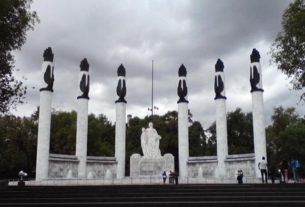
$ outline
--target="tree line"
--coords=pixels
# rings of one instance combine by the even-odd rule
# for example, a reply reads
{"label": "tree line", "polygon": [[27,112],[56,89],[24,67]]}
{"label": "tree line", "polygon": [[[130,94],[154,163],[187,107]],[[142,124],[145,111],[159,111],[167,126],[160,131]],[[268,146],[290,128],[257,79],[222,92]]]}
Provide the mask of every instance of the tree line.
{"label": "tree line", "polygon": [[[29,117],[17,117],[13,115],[0,115],[0,141],[0,179],[12,178],[16,178],[19,170],[23,170],[29,173],[32,178],[35,174],[37,142],[38,120],[38,109]],[[266,129],[267,148],[269,168],[275,170],[279,168],[281,161],[285,160],[289,161],[293,158],[298,158],[305,166],[305,119],[297,114],[294,108],[290,108],[276,107],[271,118],[272,122]],[[56,111],[52,111],[51,122],[50,153],[75,155],[76,125],[77,113],[74,111],[70,112]],[[229,154],[235,154],[252,153],[254,149],[253,142],[252,113],[244,113],[239,107],[237,109],[227,114],[228,134],[228,142]],[[114,156],[115,128],[115,123],[111,123],[106,116],[102,114],[98,115],[90,114],[88,118],[88,150],[87,154],[90,156]],[[170,111],[163,115],[154,115],[153,120],[154,126],[162,138],[160,142],[160,149],[162,154],[167,153],[172,153],[175,158],[175,163],[176,171],[178,168],[178,115],[177,111]],[[216,155],[216,122],[212,123],[209,127],[203,127],[199,121],[189,122],[189,148],[190,156],[205,156]],[[152,117],[147,116],[143,118],[135,117],[131,117],[127,123],[126,146],[126,175],[129,175],[129,158],[134,153],[142,154],[140,141],[141,131],[142,127],[147,127],[149,122],[152,121]]]}

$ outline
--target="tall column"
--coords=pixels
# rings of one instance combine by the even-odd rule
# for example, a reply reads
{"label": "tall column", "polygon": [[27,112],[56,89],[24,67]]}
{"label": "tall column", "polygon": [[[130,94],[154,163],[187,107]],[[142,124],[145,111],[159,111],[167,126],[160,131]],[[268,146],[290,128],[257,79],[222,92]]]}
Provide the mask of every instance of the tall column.
{"label": "tall column", "polygon": [[116,114],[115,135],[115,155],[117,162],[117,178],[120,179],[125,177],[125,169],[126,137],[126,103],[127,103],[125,99],[126,91],[126,84],[125,80],[126,72],[124,67],[121,63],[117,71],[118,79],[118,83],[116,91],[118,96],[118,100],[115,101],[116,105]]}
{"label": "tall column", "polygon": [[186,79],[187,71],[184,65],[182,64],[179,69],[178,73],[179,77],[179,81],[177,90],[179,98],[178,102],[178,142],[179,164],[179,176],[183,179],[188,177],[188,172],[187,163],[189,155],[189,143],[188,122],[188,109],[187,90]]}
{"label": "tall column", "polygon": [[77,120],[76,143],[76,156],[77,156],[79,160],[78,171],[78,178],[83,179],[87,178],[86,177],[86,172],[87,150],[87,146],[88,124],[88,113],[89,89],[90,85],[89,66],[87,59],[86,58],[81,61],[80,68],[80,76],[79,78],[80,82],[79,87],[81,95],[77,97],[78,106],[77,113]]}
{"label": "tall column", "polygon": [[38,132],[37,147],[36,170],[36,180],[38,181],[43,180],[48,178],[49,160],[50,135],[51,119],[51,109],[53,89],[54,77],[54,68],[53,61],[54,55],[51,48],[49,46],[44,52],[43,56],[44,60],[42,66],[42,70],[44,81],[40,86],[47,84],[47,86],[40,89],[40,100],[39,115]]}
{"label": "tall column", "polygon": [[223,63],[219,58],[215,66],[215,76],[214,89],[216,96],[215,94],[216,114],[216,125],[217,151],[218,167],[216,173],[216,177],[225,177],[226,173],[225,162],[226,156],[228,155],[227,132],[227,128],[226,107],[225,84],[225,79],[223,71],[224,67]]}
{"label": "tall column", "polygon": [[250,57],[251,62],[250,71],[250,79],[252,98],[252,109],[253,123],[254,143],[255,161],[256,177],[261,177],[261,174],[258,168],[258,164],[264,156],[267,160],[266,153],[266,144],[265,127],[264,112],[263,93],[264,91],[262,85],[262,74],[260,62],[260,56],[259,52],[254,48]]}

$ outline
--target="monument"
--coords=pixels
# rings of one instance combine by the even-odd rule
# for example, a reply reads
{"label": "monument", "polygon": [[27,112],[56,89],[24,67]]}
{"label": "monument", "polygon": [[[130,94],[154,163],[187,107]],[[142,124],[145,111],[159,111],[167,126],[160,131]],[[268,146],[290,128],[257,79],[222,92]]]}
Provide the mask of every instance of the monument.
{"label": "monument", "polygon": [[157,178],[161,176],[162,172],[167,171],[174,171],[174,158],[172,154],[166,154],[162,157],[159,146],[161,138],[157,131],[153,128],[153,124],[151,121],[148,128],[142,128],[142,133],[140,138],[141,140],[141,145],[143,156],[139,154],[133,154],[130,159],[130,176],[134,178],[138,178],[140,177],[144,178],[151,177],[155,177]]}

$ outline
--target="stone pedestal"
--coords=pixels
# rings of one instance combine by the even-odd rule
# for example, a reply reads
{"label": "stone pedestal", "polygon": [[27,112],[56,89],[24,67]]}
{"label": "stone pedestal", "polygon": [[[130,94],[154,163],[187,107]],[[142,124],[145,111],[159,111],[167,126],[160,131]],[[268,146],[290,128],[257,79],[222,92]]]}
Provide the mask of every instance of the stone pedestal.
{"label": "stone pedestal", "polygon": [[88,99],[84,98],[80,98],[76,101],[78,101],[78,107],[77,122],[76,143],[76,156],[77,156],[79,160],[78,173],[78,178],[83,179],[87,178],[86,177],[86,169],[87,149],[87,144],[88,124]]}
{"label": "stone pedestal", "polygon": [[38,129],[37,148],[36,173],[36,180],[38,181],[43,180],[48,178],[49,155],[50,139],[51,116],[51,114],[52,92],[47,90],[44,90],[40,92],[40,98],[39,119]]}
{"label": "stone pedestal", "polygon": [[189,155],[189,146],[188,121],[188,103],[184,102],[180,102],[179,104],[178,102],[178,143],[179,163],[179,177],[182,178],[188,178],[187,163]]}
{"label": "stone pedestal", "polygon": [[164,171],[168,172],[170,171],[174,171],[174,156],[171,154],[166,154],[163,156],[159,158],[148,158],[144,157],[139,154],[133,154],[130,158],[130,176],[133,178],[150,178],[154,177],[156,178],[161,177],[161,176]]}
{"label": "stone pedestal", "polygon": [[115,157],[117,160],[117,179],[121,179],[125,177],[125,162],[126,142],[126,103],[121,102],[117,102],[116,105],[116,115],[115,134]]}

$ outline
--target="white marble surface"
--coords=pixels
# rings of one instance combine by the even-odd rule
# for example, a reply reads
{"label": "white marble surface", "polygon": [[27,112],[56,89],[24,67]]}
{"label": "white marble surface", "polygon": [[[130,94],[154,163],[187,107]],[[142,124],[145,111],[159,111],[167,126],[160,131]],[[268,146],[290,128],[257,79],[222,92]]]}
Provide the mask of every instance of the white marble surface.
{"label": "white marble surface", "polygon": [[117,174],[116,174],[118,179],[124,178],[125,174],[125,163],[126,143],[126,104],[124,103],[119,102],[115,104],[116,106],[116,115],[115,134],[115,156],[117,160]]}
{"label": "white marble surface", "polygon": [[78,178],[86,178],[86,170],[87,144],[88,124],[88,99],[80,98],[81,99],[77,99],[78,104],[77,119],[76,141],[76,156],[77,156],[79,160],[78,173]]}
{"label": "white marble surface", "polygon": [[188,124],[189,126],[188,119],[188,103],[186,103],[180,102],[182,103],[178,103],[178,144],[179,164],[179,176],[182,178],[187,178],[188,176],[187,163],[189,155],[189,137]]}
{"label": "white marble surface", "polygon": [[255,169],[257,178],[261,177],[261,174],[259,169],[258,168],[258,164],[261,160],[264,155],[267,161],[266,146],[266,141],[265,128],[264,111],[263,92],[259,91],[254,91],[256,92],[252,92],[252,105],[253,125],[254,142],[255,162]]}
{"label": "white marble surface", "polygon": [[51,90],[50,92],[45,90],[40,92],[40,101],[39,116],[37,148],[36,171],[36,180],[38,181],[43,180],[48,178],[49,155],[50,142],[50,138],[51,116],[52,94]]}
{"label": "white marble surface", "polygon": [[154,158],[161,157],[161,154],[159,146],[161,138],[161,137],[156,130],[156,129],[153,128],[153,124],[151,121],[148,128],[142,128],[141,141],[141,146],[144,158]]}
{"label": "white marble surface", "polygon": [[133,178],[148,178],[146,177],[153,178],[160,178],[162,174],[165,170],[167,172],[171,171],[174,171],[174,156],[171,154],[165,154],[164,156],[153,158],[144,157],[139,154],[133,154],[130,158],[130,177]]}
{"label": "white marble surface", "polygon": [[226,107],[226,100],[224,99],[217,99],[215,100],[216,108],[216,124],[217,152],[218,166],[216,172],[216,176],[219,177],[224,177],[226,173],[225,164],[224,162],[228,154],[227,129]]}

